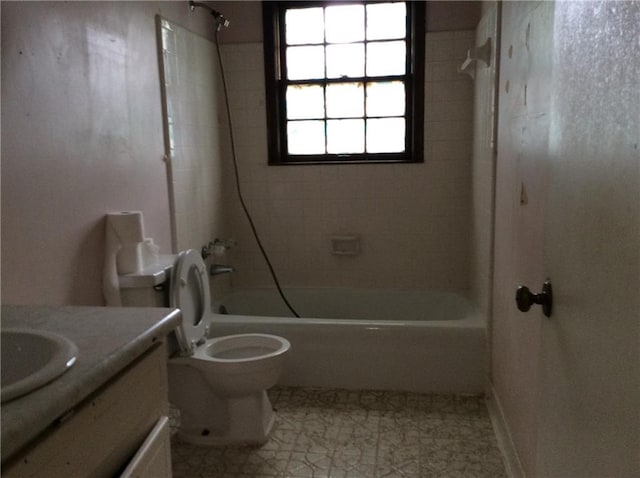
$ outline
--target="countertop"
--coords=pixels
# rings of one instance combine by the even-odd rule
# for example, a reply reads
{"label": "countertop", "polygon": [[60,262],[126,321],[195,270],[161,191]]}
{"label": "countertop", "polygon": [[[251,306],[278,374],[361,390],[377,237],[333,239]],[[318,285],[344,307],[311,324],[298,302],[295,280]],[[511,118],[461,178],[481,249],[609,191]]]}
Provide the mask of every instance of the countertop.
{"label": "countertop", "polygon": [[51,331],[66,337],[75,343],[79,350],[77,362],[63,375],[46,385],[24,396],[2,404],[0,409],[1,415],[1,458],[3,462],[44,431],[57,419],[64,415],[107,382],[154,345],[162,341],[170,331],[181,322],[181,313],[178,309],[158,308],[57,307],[23,306],[3,306],[1,318],[2,328],[28,328]]}

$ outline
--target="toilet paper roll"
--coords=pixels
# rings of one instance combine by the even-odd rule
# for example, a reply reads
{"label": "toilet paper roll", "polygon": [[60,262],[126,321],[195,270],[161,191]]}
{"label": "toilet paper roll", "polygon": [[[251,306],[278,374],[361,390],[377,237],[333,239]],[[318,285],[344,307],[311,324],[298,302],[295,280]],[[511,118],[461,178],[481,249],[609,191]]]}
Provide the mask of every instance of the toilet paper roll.
{"label": "toilet paper roll", "polygon": [[139,244],[144,241],[144,235],[143,216],[141,211],[127,211],[123,212],[106,214],[105,242],[103,272],[103,292],[107,306],[121,306],[121,301],[118,278],[118,274],[136,272],[141,267],[140,248]]}
{"label": "toilet paper roll", "polygon": [[107,214],[107,222],[109,227],[111,227],[115,235],[121,244],[132,244],[139,243],[144,241],[144,232],[143,213],[140,211],[126,211],[122,212]]}
{"label": "toilet paper roll", "polygon": [[138,272],[143,268],[144,263],[142,247],[144,243],[138,242],[139,243],[127,244],[123,244],[117,254],[117,270],[118,274],[126,274]]}

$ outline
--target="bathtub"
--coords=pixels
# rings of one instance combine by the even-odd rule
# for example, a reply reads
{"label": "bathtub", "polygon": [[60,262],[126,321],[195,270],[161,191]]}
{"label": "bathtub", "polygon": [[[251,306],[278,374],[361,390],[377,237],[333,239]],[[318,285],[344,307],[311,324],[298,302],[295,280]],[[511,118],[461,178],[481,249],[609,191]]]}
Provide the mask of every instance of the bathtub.
{"label": "bathtub", "polygon": [[303,318],[294,318],[274,290],[235,290],[214,302],[215,318],[209,335],[218,336],[239,333],[260,332],[278,335],[288,339],[292,346],[279,384],[291,386],[322,387],[368,390],[389,390],[428,393],[482,393],[485,387],[486,375],[486,339],[484,318],[475,313],[463,297],[446,292],[395,290],[292,289],[284,291],[289,301]]}

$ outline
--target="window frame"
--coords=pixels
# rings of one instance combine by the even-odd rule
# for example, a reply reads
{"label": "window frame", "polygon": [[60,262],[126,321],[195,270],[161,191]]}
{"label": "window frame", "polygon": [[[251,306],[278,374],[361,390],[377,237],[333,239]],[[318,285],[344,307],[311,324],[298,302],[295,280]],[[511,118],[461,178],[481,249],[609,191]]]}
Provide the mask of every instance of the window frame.
{"label": "window frame", "polygon": [[[388,3],[395,0],[365,0],[343,1],[262,1],[263,20],[266,108],[267,117],[268,165],[333,164],[393,163],[424,163],[424,106],[425,10],[424,1],[405,1],[407,12],[407,51],[405,81],[405,102],[406,108],[405,151],[397,153],[315,154],[308,155],[288,154],[287,149],[286,92],[288,81],[285,77],[286,48],[285,35],[285,13],[288,8],[357,4]],[[391,77],[367,77],[365,71],[365,76],[357,78],[340,79],[324,78],[310,83],[326,83],[324,84],[358,81],[379,81]],[[290,80],[295,84],[301,81]]]}

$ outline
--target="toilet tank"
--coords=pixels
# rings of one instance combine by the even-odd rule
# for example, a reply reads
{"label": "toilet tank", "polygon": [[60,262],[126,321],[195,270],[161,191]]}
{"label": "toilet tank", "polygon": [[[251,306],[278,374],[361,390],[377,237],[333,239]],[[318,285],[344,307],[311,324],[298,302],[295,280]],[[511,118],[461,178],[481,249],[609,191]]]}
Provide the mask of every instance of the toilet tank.
{"label": "toilet tank", "polygon": [[119,275],[119,284],[122,306],[145,307],[169,307],[169,290],[171,271],[178,255],[160,255],[157,262],[148,266],[137,272],[123,275]]}

